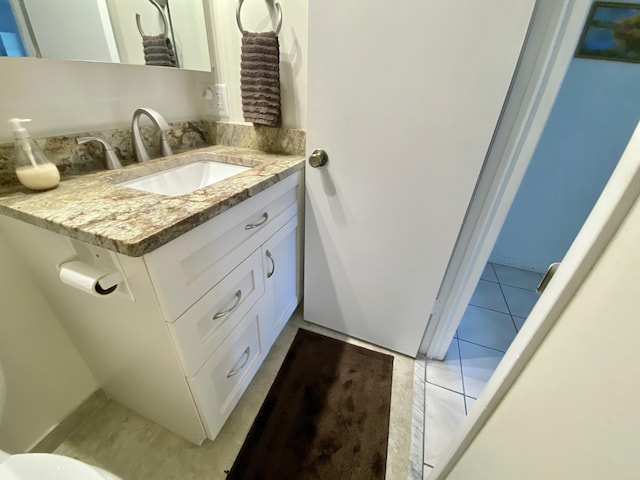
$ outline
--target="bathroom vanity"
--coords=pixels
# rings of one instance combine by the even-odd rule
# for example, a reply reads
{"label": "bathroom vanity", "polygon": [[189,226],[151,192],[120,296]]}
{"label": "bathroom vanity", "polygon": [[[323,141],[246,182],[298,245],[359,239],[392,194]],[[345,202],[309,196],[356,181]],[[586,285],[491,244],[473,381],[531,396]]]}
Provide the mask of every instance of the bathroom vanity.
{"label": "bathroom vanity", "polygon": [[[0,227],[22,256],[73,342],[106,393],[115,400],[194,443],[215,438],[264,359],[274,341],[301,299],[304,165],[303,157],[270,154],[228,147],[216,146],[114,171],[90,175],[61,183],[57,189],[40,193],[18,192],[0,197]],[[243,173],[183,195],[169,196],[127,188],[121,184],[141,176],[198,161],[206,158],[251,167]],[[122,274],[115,292],[98,294],[79,279],[75,287],[60,282],[60,269],[71,262],[87,265],[97,271]]]}

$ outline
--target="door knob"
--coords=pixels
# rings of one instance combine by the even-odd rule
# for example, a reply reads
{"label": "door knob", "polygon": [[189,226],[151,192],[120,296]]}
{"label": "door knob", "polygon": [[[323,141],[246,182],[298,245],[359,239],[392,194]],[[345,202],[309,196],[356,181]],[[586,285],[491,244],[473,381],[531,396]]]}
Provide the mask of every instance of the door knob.
{"label": "door knob", "polygon": [[315,149],[309,158],[309,162],[310,166],[314,168],[318,168],[323,166],[327,164],[328,160],[328,155],[324,150],[320,149]]}
{"label": "door knob", "polygon": [[546,273],[537,287],[536,290],[538,294],[542,294],[551,280],[554,275],[560,264],[561,263],[557,262],[551,264],[548,269]]}

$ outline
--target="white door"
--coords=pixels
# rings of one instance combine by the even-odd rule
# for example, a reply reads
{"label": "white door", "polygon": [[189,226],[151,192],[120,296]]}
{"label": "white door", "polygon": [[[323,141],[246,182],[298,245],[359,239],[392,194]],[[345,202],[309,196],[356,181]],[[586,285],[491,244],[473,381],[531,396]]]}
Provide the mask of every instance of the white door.
{"label": "white door", "polygon": [[45,58],[67,60],[85,60],[111,62],[116,62],[120,61],[109,14],[105,0],[65,0],[64,2],[47,0],[23,0],[25,10],[41,55]]}
{"label": "white door", "polygon": [[309,28],[307,153],[321,147],[330,155],[327,166],[306,169],[305,319],[391,349],[415,356],[501,111],[525,37],[535,0],[506,0],[441,2],[418,0],[387,1],[377,0],[326,0],[309,2]]}

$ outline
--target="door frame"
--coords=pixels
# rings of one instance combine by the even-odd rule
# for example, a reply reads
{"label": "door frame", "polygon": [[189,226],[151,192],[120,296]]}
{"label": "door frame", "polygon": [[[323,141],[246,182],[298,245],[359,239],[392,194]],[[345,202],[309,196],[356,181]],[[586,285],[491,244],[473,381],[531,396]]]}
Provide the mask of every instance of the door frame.
{"label": "door frame", "polygon": [[[439,459],[429,478],[435,480],[445,480],[515,382],[588,275],[621,225],[630,209],[640,196],[640,123],[604,190],[563,260],[553,279],[533,309],[521,331],[514,340],[452,442]],[[513,171],[505,179],[496,177],[495,182],[504,187],[501,195],[488,196],[478,209],[486,216],[492,206],[497,213],[509,208],[514,192],[509,199],[507,186],[513,187],[520,183],[515,174],[516,166],[527,165],[539,137],[562,79],[592,0],[567,0],[552,49],[549,53],[548,74],[542,80],[538,95],[532,98],[527,107],[532,109],[527,126],[515,134],[514,142],[521,143],[522,148],[507,151],[508,155],[502,159],[512,163]],[[452,283],[460,292],[464,283],[475,286],[492,248],[486,248],[486,242],[492,247],[504,219],[478,216],[474,217],[479,232],[473,232],[463,241],[459,240],[456,249],[465,247],[458,259],[449,263],[457,265],[457,281]],[[436,352],[437,346],[434,338],[427,345],[429,352]],[[436,330],[448,327],[442,315],[441,322]],[[464,279],[464,271],[476,280]],[[446,337],[440,332],[440,343]],[[464,295],[458,293],[459,300]]]}
{"label": "door frame", "polygon": [[640,197],[640,122],[602,193],[545,291],[536,304],[520,332],[514,340],[452,442],[440,458],[429,476],[430,480],[444,480],[452,470],[508,392],[571,301],[622,225],[631,209]]}
{"label": "door frame", "polygon": [[443,280],[419,350],[420,354],[435,359],[443,359],[454,336],[463,314],[484,269],[539,140],[567,70],[591,4],[592,0],[537,0],[522,54],[500,120]]}

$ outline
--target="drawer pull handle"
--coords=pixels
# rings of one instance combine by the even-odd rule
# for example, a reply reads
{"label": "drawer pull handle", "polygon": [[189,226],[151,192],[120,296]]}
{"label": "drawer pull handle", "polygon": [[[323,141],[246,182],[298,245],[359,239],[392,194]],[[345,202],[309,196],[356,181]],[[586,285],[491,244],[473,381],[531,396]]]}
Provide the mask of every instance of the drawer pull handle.
{"label": "drawer pull handle", "polygon": [[263,219],[259,222],[245,225],[245,230],[249,230],[252,229],[257,228],[265,224],[268,220],[269,216],[267,212],[266,212],[262,214]]}
{"label": "drawer pull handle", "polygon": [[232,307],[227,310],[216,313],[213,317],[213,320],[216,320],[226,316],[233,312],[238,306],[240,302],[242,295],[242,294],[241,290],[238,290],[235,294],[236,299]]}
{"label": "drawer pull handle", "polygon": [[234,376],[241,370],[242,370],[247,363],[250,357],[250,346],[248,346],[243,353],[242,356],[238,362],[242,362],[241,363],[238,367],[234,368],[227,374],[227,378],[233,377]]}
{"label": "drawer pull handle", "polygon": [[271,271],[267,273],[267,278],[270,278],[275,272],[275,267],[276,269],[275,262],[271,253],[269,250],[266,250],[266,255],[271,262],[272,263],[272,267]]}

